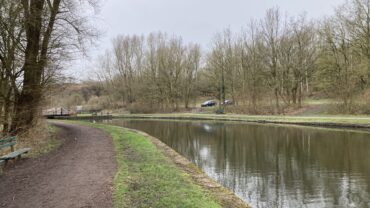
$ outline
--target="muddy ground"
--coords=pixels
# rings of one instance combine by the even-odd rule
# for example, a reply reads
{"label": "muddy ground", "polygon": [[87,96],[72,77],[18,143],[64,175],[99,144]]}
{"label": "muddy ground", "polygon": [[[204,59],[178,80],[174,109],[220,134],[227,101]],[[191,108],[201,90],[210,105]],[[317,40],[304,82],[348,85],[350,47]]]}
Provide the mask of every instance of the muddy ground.
{"label": "muddy ground", "polygon": [[72,207],[76,208],[85,207],[100,207],[98,208],[112,207],[113,178],[116,171],[116,167],[113,142],[111,138],[101,130],[88,127],[66,124],[56,122],[52,124],[59,127],[58,138],[62,140],[62,145],[56,150],[46,155],[33,159],[24,159],[10,164],[5,168],[4,172],[0,177],[0,207],[15,208],[39,208],[43,207],[48,208],[57,208]]}

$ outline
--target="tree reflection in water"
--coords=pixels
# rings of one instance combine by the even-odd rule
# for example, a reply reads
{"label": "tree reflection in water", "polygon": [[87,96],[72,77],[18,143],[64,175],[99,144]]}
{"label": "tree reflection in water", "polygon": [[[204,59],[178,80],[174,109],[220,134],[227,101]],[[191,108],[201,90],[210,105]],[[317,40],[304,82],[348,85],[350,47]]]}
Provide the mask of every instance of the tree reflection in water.
{"label": "tree reflection in water", "polygon": [[211,122],[140,120],[115,120],[114,124],[144,131],[158,138],[196,164],[215,180],[232,190],[243,199],[254,207],[370,207],[370,154],[370,133],[360,132],[300,127]]}

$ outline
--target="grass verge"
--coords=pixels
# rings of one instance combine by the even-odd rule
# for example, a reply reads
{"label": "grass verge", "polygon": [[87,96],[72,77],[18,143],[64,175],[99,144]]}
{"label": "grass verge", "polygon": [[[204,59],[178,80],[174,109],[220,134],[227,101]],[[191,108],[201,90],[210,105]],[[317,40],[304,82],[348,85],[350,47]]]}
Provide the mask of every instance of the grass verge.
{"label": "grass verge", "polygon": [[121,118],[142,118],[173,119],[187,119],[191,120],[195,119],[200,120],[209,120],[232,121],[239,121],[261,123],[284,124],[296,124],[300,125],[321,126],[335,127],[366,128],[370,128],[370,117],[366,116],[257,116],[249,115],[227,114],[222,115],[208,114],[182,113],[178,114],[135,114],[117,115],[114,117]]}
{"label": "grass verge", "polygon": [[159,150],[158,150],[154,144],[143,135],[128,130],[123,128],[100,124],[93,124],[81,122],[72,122],[79,124],[86,125],[104,130],[112,136],[115,148],[118,170],[114,180],[114,193],[113,197],[114,203],[114,207],[167,207],[207,207],[212,208],[217,207],[221,207],[208,191],[193,183],[191,177],[183,171]]}

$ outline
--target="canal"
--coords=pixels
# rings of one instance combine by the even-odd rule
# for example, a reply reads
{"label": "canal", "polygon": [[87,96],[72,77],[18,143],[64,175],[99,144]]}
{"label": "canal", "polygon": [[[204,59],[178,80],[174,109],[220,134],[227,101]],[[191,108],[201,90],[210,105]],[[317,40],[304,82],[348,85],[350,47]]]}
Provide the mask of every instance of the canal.
{"label": "canal", "polygon": [[238,196],[254,207],[351,207],[370,207],[370,132],[306,127],[290,126],[266,125],[230,122],[158,120],[121,119],[110,121],[115,125],[126,127],[143,131],[159,139],[194,163],[216,181],[235,192]]}

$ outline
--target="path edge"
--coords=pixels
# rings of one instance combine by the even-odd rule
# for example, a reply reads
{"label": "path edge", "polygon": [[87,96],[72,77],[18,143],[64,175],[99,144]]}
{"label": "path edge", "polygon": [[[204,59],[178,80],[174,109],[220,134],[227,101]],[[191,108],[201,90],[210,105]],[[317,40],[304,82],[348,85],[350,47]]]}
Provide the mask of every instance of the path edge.
{"label": "path edge", "polygon": [[212,196],[222,207],[227,208],[250,208],[252,207],[241,199],[230,190],[217,182],[211,178],[205,173],[195,165],[186,158],[164,143],[157,138],[139,130],[122,127],[118,127],[123,129],[140,135],[146,138],[163,154],[172,161],[174,162],[176,166],[189,175],[194,183],[209,192]]}

